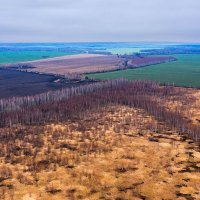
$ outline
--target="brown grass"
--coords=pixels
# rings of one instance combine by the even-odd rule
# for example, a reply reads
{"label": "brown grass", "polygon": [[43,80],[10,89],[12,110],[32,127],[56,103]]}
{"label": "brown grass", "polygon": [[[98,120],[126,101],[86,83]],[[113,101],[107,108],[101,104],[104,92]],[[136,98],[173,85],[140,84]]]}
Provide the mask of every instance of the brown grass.
{"label": "brown grass", "polygon": [[[0,174],[7,174],[0,183],[0,196],[5,199],[41,200],[54,199],[58,200],[65,199],[115,199],[148,199],[152,200],[163,199],[200,199],[199,193],[200,187],[200,153],[197,145],[190,140],[171,131],[166,128],[166,131],[159,131],[159,127],[163,126],[142,110],[121,106],[110,106],[101,109],[94,113],[87,113],[80,119],[60,124],[54,124],[46,125],[39,135],[43,143],[42,148],[36,144],[28,143],[23,147],[32,151],[34,156],[24,155],[12,155],[11,162],[5,158],[1,157],[1,169],[5,172]],[[157,133],[151,130],[152,125],[157,128]],[[16,145],[25,144],[19,140]]]}
{"label": "brown grass", "polygon": [[165,107],[173,111],[174,110],[178,110],[184,117],[189,119],[190,120],[195,124],[200,124],[200,91],[199,89],[187,88],[183,88],[177,87],[179,88],[175,88],[175,93],[176,91],[182,94],[182,98],[180,98],[176,95],[173,97],[169,97],[158,99],[157,97],[158,103],[165,105]]}

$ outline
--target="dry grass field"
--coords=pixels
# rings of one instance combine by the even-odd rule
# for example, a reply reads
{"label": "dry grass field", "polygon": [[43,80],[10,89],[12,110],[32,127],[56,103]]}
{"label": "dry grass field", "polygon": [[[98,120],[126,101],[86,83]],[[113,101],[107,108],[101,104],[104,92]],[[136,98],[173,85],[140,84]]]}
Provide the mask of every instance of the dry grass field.
{"label": "dry grass field", "polygon": [[[193,125],[198,129],[200,122],[200,91],[196,89],[165,87],[149,82],[123,83],[122,79],[121,85],[115,87],[112,81],[112,89],[105,89],[89,94],[55,102],[56,108],[52,101],[48,104],[50,111],[41,104],[35,107],[31,104],[31,118],[33,122],[34,113],[40,113],[39,108],[47,115],[63,116],[61,110],[65,116],[62,121],[49,121],[45,116],[45,123],[26,125],[19,123],[0,128],[0,200],[77,200],[81,199],[86,200],[191,200],[200,200],[200,145],[193,140],[200,141],[191,134],[193,129],[186,128]],[[181,122],[180,115],[186,120],[188,124],[181,124],[182,131],[169,123],[165,118],[159,118],[151,109],[161,113],[164,106],[167,118],[176,116],[171,123]],[[131,101],[126,104],[119,104],[120,100],[125,103],[124,95]],[[139,108],[139,102],[146,98],[154,103],[146,101]],[[65,106],[73,111],[73,115],[64,110]],[[143,105],[149,103],[150,107],[145,112]],[[99,100],[103,97],[103,102],[109,97],[109,103],[103,103]],[[118,103],[111,101],[112,93],[114,99],[118,99]],[[168,111],[175,111],[174,115],[167,115]],[[28,114],[28,110],[22,109],[22,112]],[[3,116],[10,115],[6,110]],[[115,83],[120,85],[120,79]],[[20,113],[14,116],[20,118]],[[4,106],[1,101],[2,111]],[[81,107],[80,113],[77,106]],[[16,112],[11,112],[12,117]],[[139,97],[134,101],[133,97]],[[154,104],[160,105],[154,108]],[[36,114],[37,118],[42,116]],[[88,105],[88,110],[84,106]],[[200,137],[197,132],[196,137]],[[11,124],[12,118],[9,118]],[[138,104],[130,104],[135,102]]]}
{"label": "dry grass field", "polygon": [[158,99],[157,97],[158,104],[161,103],[168,109],[173,111],[176,110],[177,110],[182,113],[180,114],[183,116],[186,118],[187,118],[193,122],[193,124],[200,124],[200,90],[196,89],[188,88],[184,88],[178,87],[174,90],[177,91],[181,92],[182,98],[179,98],[178,96],[174,98],[170,97],[165,98],[165,99],[162,98]]}
{"label": "dry grass field", "polygon": [[76,73],[80,74],[92,72],[98,72],[109,71],[118,69],[123,66],[122,59],[121,59],[114,55],[113,56],[109,55],[88,54],[82,54],[78,55],[74,55],[58,57],[40,60],[34,61],[26,62],[23,64],[28,64],[36,68],[29,69],[29,71],[44,73],[58,74],[63,75],[70,73]]}
{"label": "dry grass field", "polygon": [[[177,134],[173,131],[160,129],[163,125],[150,116],[142,110],[131,108],[124,106],[108,106],[110,107],[101,108],[98,112],[86,113],[79,119],[60,124],[51,124],[41,127],[39,131],[32,127],[24,127],[27,132],[27,138],[18,139],[15,148],[23,148],[24,153],[19,149],[11,158],[1,157],[0,180],[0,195],[1,199],[33,200],[47,200],[51,199],[59,200],[68,199],[70,200],[87,199],[95,200],[100,199],[131,200],[148,199],[152,200],[167,199],[176,200],[193,199],[200,199],[200,156],[199,147],[191,140]],[[33,143],[36,138],[40,138],[40,144]],[[152,125],[158,129],[153,132]],[[7,159],[12,159],[11,163],[6,162]]]}

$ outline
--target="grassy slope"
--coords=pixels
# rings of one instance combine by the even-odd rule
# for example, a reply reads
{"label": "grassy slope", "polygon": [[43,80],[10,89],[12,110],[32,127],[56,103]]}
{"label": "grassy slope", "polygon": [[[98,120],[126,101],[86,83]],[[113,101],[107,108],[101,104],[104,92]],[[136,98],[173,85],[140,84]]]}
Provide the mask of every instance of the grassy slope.
{"label": "grassy slope", "polygon": [[111,79],[122,77],[127,78],[131,80],[141,79],[144,80],[154,80],[158,81],[162,83],[173,83],[178,86],[199,87],[200,87],[200,55],[175,55],[175,57],[179,60],[175,62],[166,63],[137,69],[132,69],[121,71],[93,74],[89,75],[89,77],[100,79]]}
{"label": "grassy slope", "polygon": [[42,56],[49,57],[47,58],[52,57],[68,55],[72,55],[70,53],[66,52],[48,51],[0,51],[0,64],[9,63],[19,62],[24,61],[28,61],[40,59],[45,58]]}

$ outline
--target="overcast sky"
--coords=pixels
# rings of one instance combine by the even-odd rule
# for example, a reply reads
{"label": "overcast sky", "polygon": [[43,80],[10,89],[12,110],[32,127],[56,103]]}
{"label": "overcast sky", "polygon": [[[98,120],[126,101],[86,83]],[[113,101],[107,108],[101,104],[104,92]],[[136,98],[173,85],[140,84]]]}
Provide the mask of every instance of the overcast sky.
{"label": "overcast sky", "polygon": [[0,0],[0,42],[65,42],[108,41],[125,41],[140,42],[144,41],[151,42],[155,41],[160,42],[200,42],[200,0]]}

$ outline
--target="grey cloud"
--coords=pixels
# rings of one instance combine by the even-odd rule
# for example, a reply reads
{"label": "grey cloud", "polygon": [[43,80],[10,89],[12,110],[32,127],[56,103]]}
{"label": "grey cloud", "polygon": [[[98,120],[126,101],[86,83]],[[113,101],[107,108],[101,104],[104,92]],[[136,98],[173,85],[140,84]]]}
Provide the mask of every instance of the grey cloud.
{"label": "grey cloud", "polygon": [[0,42],[39,42],[46,41],[55,42],[88,41],[151,41],[200,42],[200,30],[198,23],[200,20],[200,0],[194,0],[120,0],[33,0],[0,0]]}

